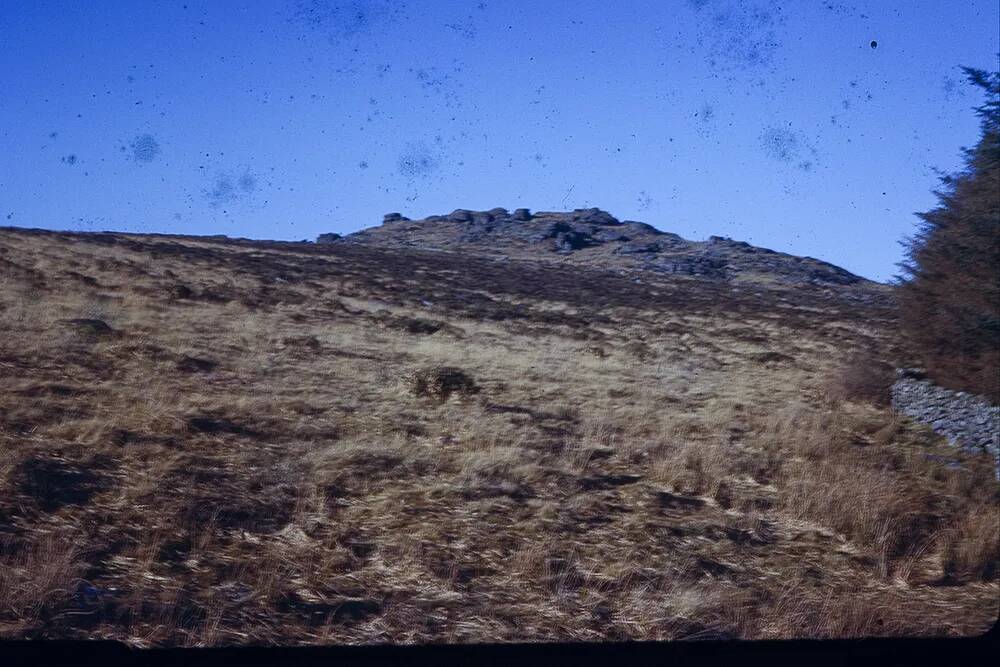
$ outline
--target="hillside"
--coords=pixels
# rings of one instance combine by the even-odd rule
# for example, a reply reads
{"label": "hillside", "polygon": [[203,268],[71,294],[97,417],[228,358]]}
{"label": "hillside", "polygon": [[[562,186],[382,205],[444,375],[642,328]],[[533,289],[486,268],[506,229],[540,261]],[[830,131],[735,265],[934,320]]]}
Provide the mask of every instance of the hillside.
{"label": "hillside", "polygon": [[891,358],[892,290],[823,263],[726,241],[692,242],[596,211],[500,215],[498,210],[413,221],[397,219],[331,243],[290,243],[212,238],[0,229],[0,637],[113,638],[138,646],[184,645],[554,641],[930,635],[973,635],[997,620],[997,489],[990,459],[952,451],[942,439],[843,389],[843,374],[856,352],[871,349],[874,361]]}

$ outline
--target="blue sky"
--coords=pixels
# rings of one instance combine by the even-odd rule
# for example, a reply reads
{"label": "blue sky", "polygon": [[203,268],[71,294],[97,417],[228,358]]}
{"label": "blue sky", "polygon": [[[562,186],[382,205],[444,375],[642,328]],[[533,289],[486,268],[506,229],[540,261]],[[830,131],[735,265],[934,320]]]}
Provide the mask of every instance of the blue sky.
{"label": "blue sky", "polygon": [[869,278],[889,280],[902,253],[897,241],[915,229],[913,212],[933,207],[937,173],[960,166],[960,148],[977,141],[979,92],[965,84],[960,65],[996,69],[1000,17],[997,2],[841,2],[821,0],[781,4],[719,0],[580,2],[315,0],[92,2],[3,0],[0,17],[0,224],[57,229],[225,234],[255,238],[310,239],[326,231],[346,233],[379,223],[384,212],[397,211],[414,218],[463,208],[522,207],[545,211],[593,206],[698,240],[717,233],[783,251],[826,259]]}

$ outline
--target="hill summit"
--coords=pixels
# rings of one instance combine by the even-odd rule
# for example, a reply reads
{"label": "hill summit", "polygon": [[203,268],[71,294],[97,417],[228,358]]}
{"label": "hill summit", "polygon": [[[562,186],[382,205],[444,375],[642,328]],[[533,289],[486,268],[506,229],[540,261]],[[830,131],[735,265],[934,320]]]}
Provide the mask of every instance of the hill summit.
{"label": "hill summit", "polygon": [[385,215],[382,225],[344,236],[324,235],[317,240],[437,250],[458,250],[515,259],[545,259],[628,270],[640,270],[725,281],[775,282],[829,287],[872,283],[837,266],[814,258],[794,256],[719,236],[711,236],[707,241],[691,241],[639,221],[621,221],[600,208],[586,208],[565,212],[532,212],[524,207],[510,211],[499,207],[484,211],[458,209],[446,215],[434,215],[414,221],[395,212]]}

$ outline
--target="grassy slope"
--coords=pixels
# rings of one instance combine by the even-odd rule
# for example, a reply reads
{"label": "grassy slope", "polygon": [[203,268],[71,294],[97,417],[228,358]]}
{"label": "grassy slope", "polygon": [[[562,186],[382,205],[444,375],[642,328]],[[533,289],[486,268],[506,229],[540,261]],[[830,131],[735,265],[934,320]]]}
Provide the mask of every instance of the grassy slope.
{"label": "grassy slope", "polygon": [[[971,458],[955,470],[926,459],[928,453],[955,456],[942,442],[874,405],[832,399],[828,380],[854,348],[884,348],[889,312],[766,285],[745,288],[650,276],[641,282],[594,270],[367,247],[214,242],[160,237],[0,232],[0,637],[112,637],[143,645],[181,644],[482,641],[975,634],[997,620],[997,506],[990,462]],[[441,399],[413,393],[412,373],[439,365],[459,367],[477,382],[480,392]],[[95,334],[70,318],[101,319],[115,331]]]}

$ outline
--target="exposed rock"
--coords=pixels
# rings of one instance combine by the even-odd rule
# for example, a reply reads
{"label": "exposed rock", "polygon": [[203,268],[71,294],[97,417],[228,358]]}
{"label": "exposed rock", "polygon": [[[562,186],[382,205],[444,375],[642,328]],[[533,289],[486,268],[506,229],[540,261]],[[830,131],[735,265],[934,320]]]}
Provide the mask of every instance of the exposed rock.
{"label": "exposed rock", "polygon": [[987,399],[966,393],[946,389],[933,384],[921,369],[898,369],[897,378],[891,389],[891,402],[895,410],[922,423],[928,424],[935,432],[947,438],[953,444],[972,451],[983,451],[997,457],[997,476],[1000,480],[1000,407],[990,405]]}
{"label": "exposed rock", "polygon": [[708,244],[714,246],[724,246],[728,248],[741,249],[753,249],[753,246],[746,242],[739,241],[735,241],[728,237],[724,237],[713,235],[709,237]]}
{"label": "exposed rock", "polygon": [[572,220],[599,225],[621,225],[622,223],[607,212],[597,208],[590,208],[586,209],[577,209],[573,211]]}
{"label": "exposed rock", "polygon": [[818,260],[807,258],[823,266],[815,266],[806,268],[806,278],[810,283],[819,284],[850,285],[859,282],[861,278],[845,270],[835,266],[823,263]]}
{"label": "exposed rock", "polygon": [[576,250],[597,244],[597,242],[588,234],[573,230],[558,233],[556,237],[556,247],[559,252],[566,253],[570,253]]}
{"label": "exposed rock", "polygon": [[336,233],[323,233],[318,236],[315,243],[330,243],[335,242],[341,239],[343,235]]}
{"label": "exposed rock", "polygon": [[457,222],[471,222],[473,219],[473,212],[465,209],[457,209],[449,214],[446,219]]}
{"label": "exposed rock", "polygon": [[628,220],[621,224],[626,227],[628,232],[634,235],[643,235],[662,236],[675,238],[681,240],[680,236],[676,234],[664,232],[646,223]]}
{"label": "exposed rock", "polygon": [[593,238],[603,243],[612,242],[627,242],[630,240],[628,236],[619,232],[605,229],[601,229],[592,234]]}
{"label": "exposed rock", "polygon": [[486,212],[486,214],[492,217],[492,219],[509,218],[510,216],[509,212],[505,208],[501,207],[496,207]]}
{"label": "exposed rock", "polygon": [[[377,245],[471,252],[520,258],[543,259],[558,255],[570,261],[616,269],[638,269],[719,281],[746,278],[831,288],[859,284],[871,286],[869,282],[843,269],[815,259],[792,256],[721,236],[712,236],[704,242],[690,241],[642,222],[632,220],[620,221],[609,213],[598,208],[584,208],[566,212],[543,211],[532,214],[528,208],[518,208],[512,212],[497,206],[484,212],[458,208],[446,216],[436,215],[411,222],[396,213],[387,214],[385,221],[396,224],[363,230],[345,237],[346,241]],[[871,302],[881,296],[861,290],[838,290],[855,301]]]}
{"label": "exposed rock", "polygon": [[659,252],[661,248],[658,243],[627,243],[615,249],[616,254],[653,254]]}
{"label": "exposed rock", "polygon": [[726,277],[726,263],[724,259],[693,255],[691,256],[682,256],[653,261],[643,265],[645,269],[664,273],[679,274],[721,279]]}

